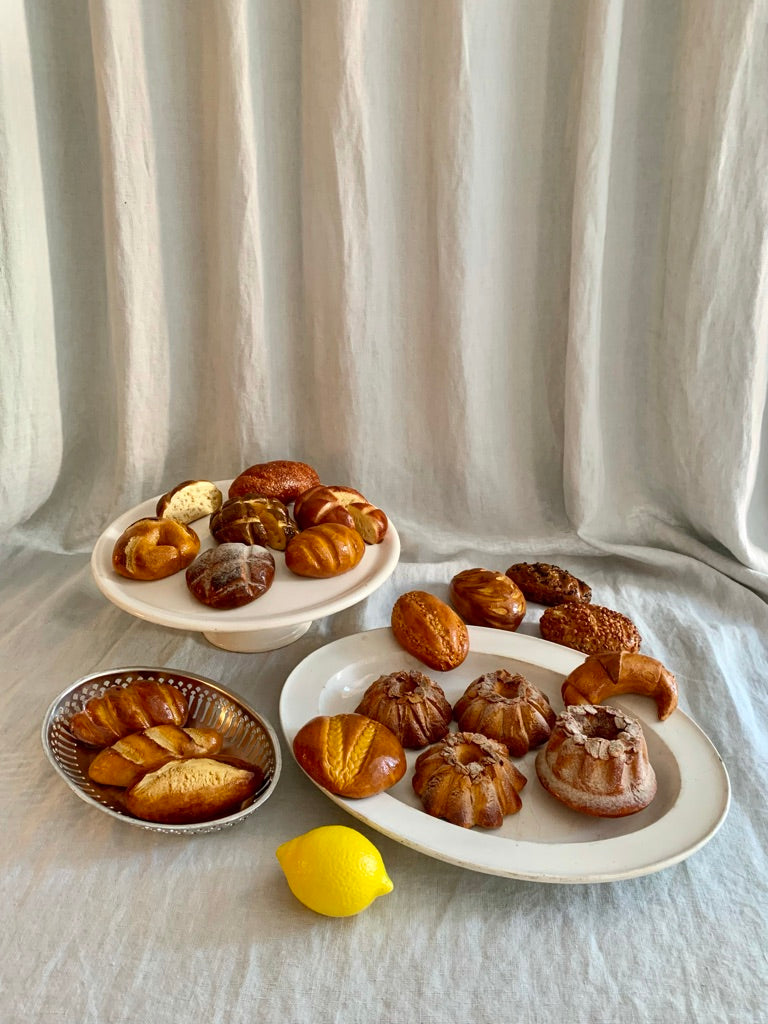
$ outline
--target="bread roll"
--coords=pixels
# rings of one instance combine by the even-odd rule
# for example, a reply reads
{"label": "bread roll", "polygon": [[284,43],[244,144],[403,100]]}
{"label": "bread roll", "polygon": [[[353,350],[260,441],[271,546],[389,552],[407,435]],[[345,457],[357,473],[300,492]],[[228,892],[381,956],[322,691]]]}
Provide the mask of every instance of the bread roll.
{"label": "bread roll", "polygon": [[122,576],[134,580],[152,581],[170,576],[184,569],[194,560],[200,549],[200,541],[197,534],[191,527],[168,518],[157,518],[147,517],[132,523],[121,535],[113,547],[112,564],[116,572]]}
{"label": "bread roll", "polygon": [[353,569],[362,559],[365,547],[361,535],[352,528],[337,523],[324,523],[301,532],[288,543],[285,554],[286,567],[292,572],[300,576],[316,578],[327,578],[340,575]]}
{"label": "bread roll", "polygon": [[592,655],[566,677],[561,689],[565,705],[589,704],[597,705],[614,696],[626,693],[635,693],[648,696],[655,700],[659,719],[664,720],[674,711],[678,703],[678,689],[675,677],[660,661],[638,653],[621,651]]}
{"label": "bread roll", "polygon": [[168,724],[149,728],[140,733],[130,734],[99,753],[89,767],[88,772],[90,778],[99,784],[129,788],[144,775],[157,769],[169,761],[218,753],[222,746],[223,738],[216,730],[190,727],[184,728]]}
{"label": "bread roll", "polygon": [[591,589],[588,585],[560,567],[546,563],[516,563],[507,569],[506,574],[520,589],[527,600],[551,606],[568,603],[590,603],[592,594]]}
{"label": "bread roll", "polygon": [[320,483],[320,479],[316,471],[306,463],[286,460],[276,460],[254,465],[245,470],[233,480],[228,492],[228,497],[241,497],[247,495],[259,495],[278,499],[285,504],[291,504],[304,491]]}
{"label": "bread roll", "polygon": [[92,698],[86,703],[83,709],[72,717],[69,724],[70,731],[78,741],[92,747],[106,747],[123,737],[155,725],[168,724],[183,726],[188,718],[188,703],[182,692],[172,685],[149,679],[130,683],[124,687],[116,686],[110,687],[100,696]]}
{"label": "bread roll", "polygon": [[263,545],[276,550],[284,551],[289,540],[298,533],[298,528],[291,518],[285,505],[277,499],[258,496],[245,496],[241,498],[229,498],[210,519],[210,532],[219,543],[236,542],[252,545]]}
{"label": "bread roll", "polygon": [[215,512],[221,507],[223,496],[219,488],[212,482],[203,480],[186,480],[159,498],[156,508],[156,517],[167,518],[183,524],[189,524]]}
{"label": "bread roll", "polygon": [[274,558],[266,548],[256,545],[248,545],[237,543],[225,543],[207,550],[188,567],[186,574],[186,583],[193,596],[202,603],[212,608],[225,610],[249,604],[266,593],[273,583],[275,572]]}
{"label": "bread roll", "polygon": [[300,528],[306,529],[312,526],[330,522],[339,523],[357,529],[366,544],[377,544],[383,540],[388,528],[388,520],[384,512],[370,503],[359,491],[343,486],[333,485],[314,487],[300,495],[294,505],[294,515]]}
{"label": "bread roll", "polygon": [[641,636],[633,622],[626,616],[612,609],[590,604],[576,604],[570,603],[547,608],[540,620],[539,626],[542,638],[580,651],[587,654],[624,650],[636,653],[641,646]]}
{"label": "bread roll", "polygon": [[404,776],[407,765],[405,752],[399,740],[386,726],[365,716],[356,714],[340,714],[332,716],[317,716],[304,725],[295,736],[293,749],[298,763],[314,781],[333,794],[353,798],[363,798],[390,788]]}
{"label": "bread roll", "polygon": [[391,625],[394,637],[403,648],[420,661],[432,668],[441,671],[447,671],[457,667],[465,660],[469,650],[469,635],[466,625],[454,610],[434,595],[423,591],[410,591],[398,598],[392,610]]}
{"label": "bread roll", "polygon": [[169,762],[155,771],[143,776],[127,793],[126,806],[129,812],[139,819],[160,823],[181,824],[203,822],[223,817],[238,810],[256,791],[263,780],[263,774],[255,765],[252,771],[209,758],[196,758]]}
{"label": "bread roll", "polygon": [[481,568],[463,570],[452,578],[450,586],[450,599],[454,608],[467,624],[516,631],[526,614],[526,600],[518,586],[505,575]]}

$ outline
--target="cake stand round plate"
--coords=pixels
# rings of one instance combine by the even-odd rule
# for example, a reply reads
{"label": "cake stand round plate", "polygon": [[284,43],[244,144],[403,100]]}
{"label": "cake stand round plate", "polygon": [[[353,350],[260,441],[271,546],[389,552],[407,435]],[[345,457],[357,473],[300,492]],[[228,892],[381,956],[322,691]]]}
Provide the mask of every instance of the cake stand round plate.
{"label": "cake stand round plate", "polygon": [[[154,516],[159,495],[132,508],[113,521],[99,537],[91,556],[91,570],[95,583],[104,596],[119,608],[140,619],[172,628],[201,632],[210,643],[227,651],[252,652],[274,650],[294,642],[308,630],[314,621],[347,608],[365,599],[391,577],[399,559],[400,543],[397,531],[390,521],[384,540],[379,545],[366,545],[363,559],[353,570],[331,579],[311,579],[294,575],[285,566],[284,552],[272,551],[276,565],[274,581],[268,592],[252,603],[236,609],[217,610],[204,606],[192,596],[186,585],[184,571],[158,581],[134,581],[119,576],[112,568],[112,552],[117,539],[127,527],[138,519]],[[206,517],[190,525],[200,536],[201,552],[216,545]],[[220,481],[216,483],[225,497],[230,481]]]}

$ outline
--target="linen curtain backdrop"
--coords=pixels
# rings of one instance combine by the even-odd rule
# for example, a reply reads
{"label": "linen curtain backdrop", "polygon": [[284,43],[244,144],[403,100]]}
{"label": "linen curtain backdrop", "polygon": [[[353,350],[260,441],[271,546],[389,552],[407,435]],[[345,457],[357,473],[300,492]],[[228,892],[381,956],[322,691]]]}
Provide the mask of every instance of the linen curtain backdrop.
{"label": "linen curtain backdrop", "polygon": [[254,462],[283,457],[312,461],[324,479],[353,484],[386,508],[402,530],[407,558],[441,557],[478,541],[500,555],[514,543],[552,550],[623,550],[652,561],[659,550],[694,556],[765,592],[768,281],[767,6],[763,1],[370,0],[307,2],[5,0],[0,48],[0,140],[3,342],[0,459],[3,518],[28,543],[84,552],[113,515],[187,477],[227,478]]}

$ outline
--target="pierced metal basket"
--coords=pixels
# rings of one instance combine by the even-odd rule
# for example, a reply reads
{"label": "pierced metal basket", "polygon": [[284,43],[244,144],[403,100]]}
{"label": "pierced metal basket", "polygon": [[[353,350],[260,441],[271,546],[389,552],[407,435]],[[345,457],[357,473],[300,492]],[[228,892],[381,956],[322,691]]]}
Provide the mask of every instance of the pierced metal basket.
{"label": "pierced metal basket", "polygon": [[[188,673],[153,667],[128,667],[92,674],[79,680],[60,694],[49,707],[42,726],[42,742],[45,752],[53,767],[75,794],[89,804],[123,822],[153,832],[188,835],[218,831],[243,821],[272,795],[281,771],[281,756],[279,742],[271,725],[240,698],[206,678]],[[88,767],[96,752],[78,743],[69,730],[69,721],[90,699],[101,695],[110,687],[127,685],[138,680],[151,680],[172,685],[183,693],[189,704],[188,726],[216,729],[224,738],[223,753],[258,766],[264,774],[264,783],[247,805],[225,817],[195,824],[160,824],[136,819],[124,808],[124,791],[114,787],[102,786],[90,781]]]}

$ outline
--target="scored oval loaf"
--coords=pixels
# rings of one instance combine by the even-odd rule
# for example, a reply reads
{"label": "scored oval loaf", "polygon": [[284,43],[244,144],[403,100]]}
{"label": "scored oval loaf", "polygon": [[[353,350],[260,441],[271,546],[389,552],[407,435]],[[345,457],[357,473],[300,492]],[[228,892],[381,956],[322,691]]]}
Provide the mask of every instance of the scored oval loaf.
{"label": "scored oval loaf", "polygon": [[298,763],[313,780],[333,794],[353,798],[363,798],[385,790],[397,783],[405,774],[407,763],[404,748],[396,736],[386,726],[363,715],[349,713],[330,716],[317,716],[305,724],[297,733],[293,742],[293,749]]}
{"label": "scored oval loaf", "polygon": [[415,590],[401,595],[396,601],[391,614],[391,626],[394,637],[405,650],[423,663],[436,670],[447,671],[457,667],[465,660],[469,650],[469,637],[466,625],[457,613],[444,602],[431,593]]}
{"label": "scored oval loaf", "polygon": [[182,726],[186,723],[189,712],[187,699],[181,691],[170,684],[151,679],[134,681],[124,686],[112,686],[99,696],[91,698],[80,711],[73,716],[69,723],[70,730],[77,740],[89,746],[106,747],[123,737],[150,727],[166,723]]}
{"label": "scored oval loaf", "polygon": [[145,775],[128,791],[125,802],[129,812],[138,818],[158,823],[177,824],[188,824],[213,820],[239,810],[248,799],[254,795],[264,779],[263,773],[256,766],[240,767],[215,759],[203,757],[172,761]]}
{"label": "scored oval loaf", "polygon": [[285,551],[285,563],[287,568],[296,575],[314,578],[328,578],[340,575],[349,571],[359,564],[364,554],[365,546],[361,536],[356,530],[338,523],[324,523],[302,531],[290,540]]}
{"label": "scored oval loaf", "polygon": [[131,734],[117,741],[111,746],[99,752],[88,768],[89,778],[100,784],[128,788],[144,775],[157,769],[169,761],[218,753],[222,747],[223,737],[214,729],[188,727],[182,728],[170,723],[149,728],[139,733]]}

